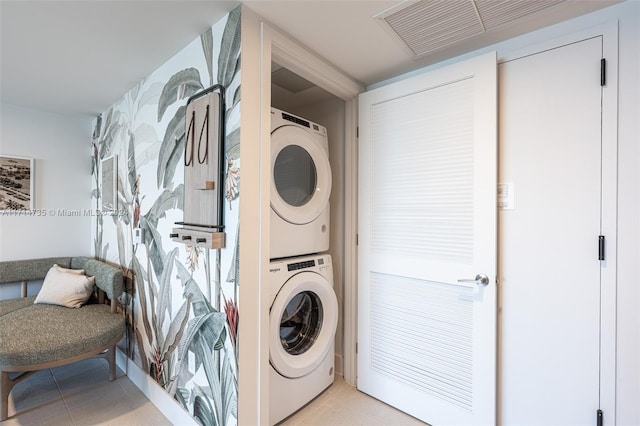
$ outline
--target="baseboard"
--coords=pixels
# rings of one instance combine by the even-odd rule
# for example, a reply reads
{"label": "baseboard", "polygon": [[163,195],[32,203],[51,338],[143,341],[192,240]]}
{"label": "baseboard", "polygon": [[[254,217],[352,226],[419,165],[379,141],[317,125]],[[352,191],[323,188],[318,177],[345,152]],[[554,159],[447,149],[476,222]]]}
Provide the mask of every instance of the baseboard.
{"label": "baseboard", "polygon": [[173,425],[198,425],[188,412],[160,386],[155,382],[151,378],[147,373],[142,370],[118,348],[116,355],[116,361],[117,365],[128,377]]}
{"label": "baseboard", "polygon": [[344,360],[342,355],[340,354],[335,354],[334,357],[334,370],[336,375],[343,377],[344,375]]}

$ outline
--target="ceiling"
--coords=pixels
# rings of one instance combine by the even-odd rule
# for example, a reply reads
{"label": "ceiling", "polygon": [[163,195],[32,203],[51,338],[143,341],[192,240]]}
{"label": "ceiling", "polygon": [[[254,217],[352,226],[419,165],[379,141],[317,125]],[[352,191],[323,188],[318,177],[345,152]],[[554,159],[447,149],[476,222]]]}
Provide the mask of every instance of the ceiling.
{"label": "ceiling", "polygon": [[[23,0],[0,0],[0,98],[2,102],[63,114],[92,116],[104,111],[143,78],[151,73],[241,2],[236,1],[142,0],[27,1]],[[550,7],[526,19],[513,20],[500,28],[473,35],[458,43],[416,57],[381,20],[373,18],[398,6],[401,0],[290,0],[284,1],[256,0],[243,2],[269,22],[311,49],[341,70],[366,86],[411,70],[613,4],[620,0],[567,1]],[[487,3],[493,0],[436,0],[446,8],[447,2],[480,1]],[[542,0],[523,0],[529,3]]]}
{"label": "ceiling", "polygon": [[94,115],[103,112],[144,78],[150,74],[240,3],[236,1],[202,1],[78,0],[64,1],[0,0],[0,101],[31,108],[71,115]]}

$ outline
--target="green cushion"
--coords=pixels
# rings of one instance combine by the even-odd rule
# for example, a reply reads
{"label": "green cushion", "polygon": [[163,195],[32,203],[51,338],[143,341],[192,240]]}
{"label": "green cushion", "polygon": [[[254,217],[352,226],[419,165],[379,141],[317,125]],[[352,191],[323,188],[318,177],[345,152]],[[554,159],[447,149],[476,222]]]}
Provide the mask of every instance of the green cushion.
{"label": "green cushion", "polygon": [[[85,305],[77,309],[73,309],[54,305],[38,304],[31,304],[20,309],[16,309],[0,316],[0,365],[32,365],[61,360],[84,354],[106,345],[123,334],[125,321],[122,316],[110,313],[110,306],[101,304]],[[12,301],[1,301],[0,306],[8,302],[15,303]],[[11,305],[7,310],[12,309],[16,305]]]}
{"label": "green cushion", "polygon": [[55,264],[66,268],[81,269],[85,269],[87,276],[95,276],[96,285],[105,292],[108,298],[112,299],[120,297],[124,288],[122,269],[88,257],[78,256],[80,257],[50,258],[8,261],[0,262],[0,284],[15,283],[25,281],[43,280],[51,267]]}
{"label": "green cushion", "polygon": [[27,307],[33,304],[35,299],[35,296],[30,297],[11,299],[0,301],[0,316],[2,316],[9,313],[22,308]]}
{"label": "green cushion", "polygon": [[4,261],[0,263],[0,284],[26,281],[41,280],[45,277],[49,269],[55,264],[67,268],[71,266],[71,257],[57,257],[55,258],[47,258],[24,260]]}

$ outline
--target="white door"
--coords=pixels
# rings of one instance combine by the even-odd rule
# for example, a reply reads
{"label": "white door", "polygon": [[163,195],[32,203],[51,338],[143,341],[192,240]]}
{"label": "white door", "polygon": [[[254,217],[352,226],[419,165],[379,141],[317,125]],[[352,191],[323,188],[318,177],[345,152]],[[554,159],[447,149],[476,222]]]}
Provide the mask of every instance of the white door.
{"label": "white door", "polygon": [[497,97],[495,52],[364,93],[360,99],[359,177],[358,389],[431,424],[494,424],[496,395],[496,253]]}
{"label": "white door", "polygon": [[500,64],[499,68],[500,140],[500,159],[499,180],[510,193],[511,199],[499,214],[499,251],[501,318],[501,415],[503,425],[594,425],[599,404],[600,320],[601,265],[598,259],[598,239],[601,223],[601,111],[600,60],[602,56],[602,37],[597,37]]}

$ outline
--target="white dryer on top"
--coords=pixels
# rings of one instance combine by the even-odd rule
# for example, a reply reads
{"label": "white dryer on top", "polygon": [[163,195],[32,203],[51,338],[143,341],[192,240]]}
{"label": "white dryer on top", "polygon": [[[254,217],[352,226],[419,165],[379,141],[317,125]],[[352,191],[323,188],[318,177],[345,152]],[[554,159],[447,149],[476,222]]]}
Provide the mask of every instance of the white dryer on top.
{"label": "white dryer on top", "polygon": [[271,236],[270,259],[281,258],[323,252],[329,249],[330,206],[329,201],[332,181],[326,128],[310,121],[277,109],[271,108]]}

